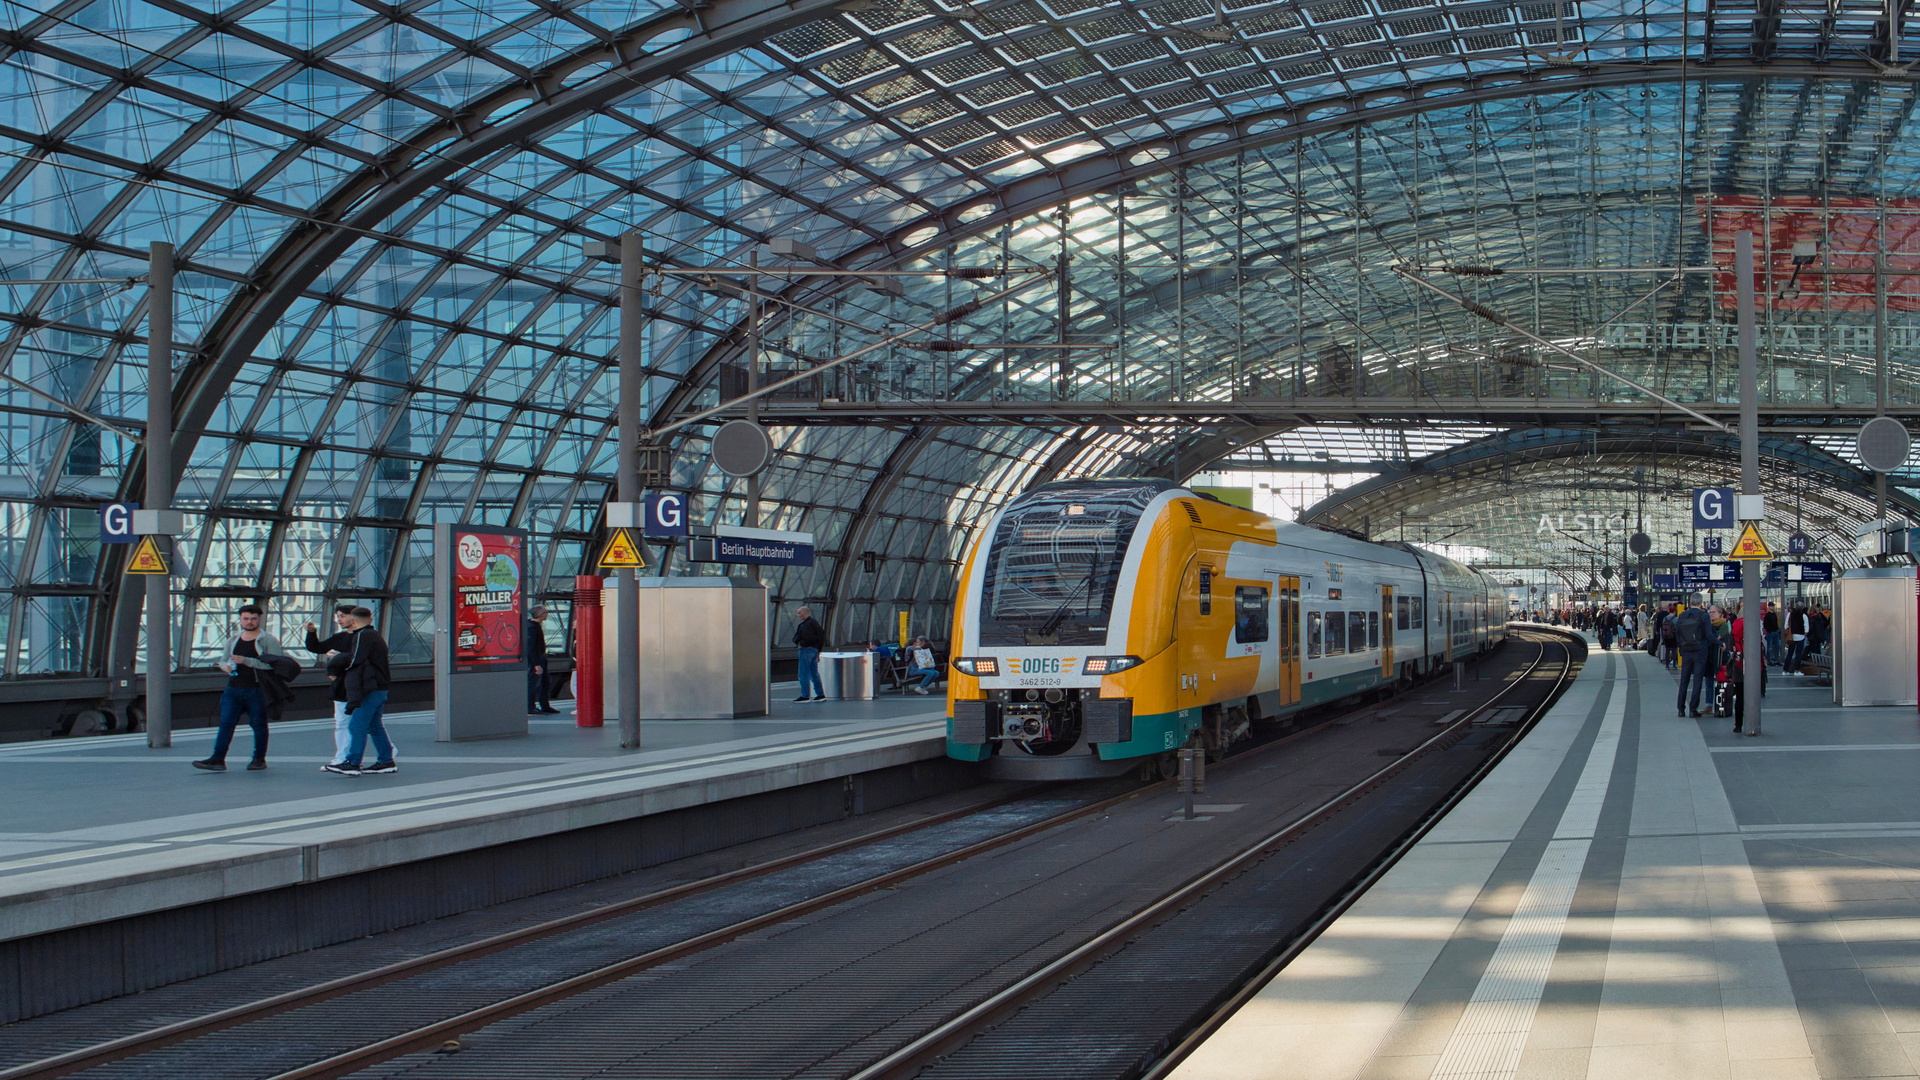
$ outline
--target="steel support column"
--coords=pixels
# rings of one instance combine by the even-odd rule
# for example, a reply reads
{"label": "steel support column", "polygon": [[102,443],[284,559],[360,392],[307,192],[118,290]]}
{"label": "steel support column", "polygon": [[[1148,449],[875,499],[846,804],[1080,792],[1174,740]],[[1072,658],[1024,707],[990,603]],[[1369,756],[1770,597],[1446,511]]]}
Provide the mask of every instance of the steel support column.
{"label": "steel support column", "polygon": [[[173,500],[172,425],[172,368],[174,253],[171,243],[153,242],[150,248],[148,315],[149,322],[146,450],[147,456],[145,509],[168,510]],[[170,574],[164,573],[145,577],[145,600],[147,639],[146,714],[147,744],[155,749],[171,746],[172,714],[171,670],[173,666],[170,593]],[[169,565],[176,554],[170,536],[154,537]]]}

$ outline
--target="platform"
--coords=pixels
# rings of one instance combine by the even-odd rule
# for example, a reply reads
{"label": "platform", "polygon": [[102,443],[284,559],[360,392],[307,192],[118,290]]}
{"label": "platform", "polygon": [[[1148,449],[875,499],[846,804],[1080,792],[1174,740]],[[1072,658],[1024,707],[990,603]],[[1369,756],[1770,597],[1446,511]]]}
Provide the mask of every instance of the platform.
{"label": "platform", "polygon": [[1734,736],[1729,720],[1675,718],[1676,679],[1650,655],[1593,650],[1578,682],[1517,748],[1395,867],[1173,1074],[1183,1080],[1349,1080],[1353,1078],[1687,1078],[1914,1077],[1920,1074],[1920,729],[1914,708],[1838,708],[1810,678],[1771,676],[1761,737]]}
{"label": "platform", "polygon": [[578,729],[571,713],[531,720],[528,737],[436,744],[432,712],[393,713],[385,720],[397,747],[398,774],[343,777],[318,771],[332,754],[332,720],[293,721],[272,726],[268,770],[246,772],[252,738],[244,727],[237,733],[225,774],[194,770],[188,763],[209,753],[212,729],[177,731],[171,749],[148,749],[141,734],[0,747],[0,942],[503,844],[856,774],[944,755],[942,699],[915,696],[867,702],[777,703],[770,717],[730,721],[656,721],[643,724],[641,751],[621,751],[618,725]]}

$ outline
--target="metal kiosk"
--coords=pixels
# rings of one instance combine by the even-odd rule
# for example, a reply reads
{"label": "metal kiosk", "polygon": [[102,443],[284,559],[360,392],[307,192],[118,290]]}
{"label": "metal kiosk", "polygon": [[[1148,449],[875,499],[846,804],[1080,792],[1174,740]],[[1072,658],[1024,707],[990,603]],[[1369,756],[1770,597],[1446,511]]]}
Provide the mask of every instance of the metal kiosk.
{"label": "metal kiosk", "polygon": [[[737,577],[639,578],[641,699],[641,719],[727,719],[767,715],[770,707],[768,598],[766,587],[758,581]],[[616,679],[617,635],[607,635],[603,645],[604,674],[609,685]],[[621,582],[609,581],[602,603],[613,608]]]}
{"label": "metal kiosk", "polygon": [[1916,651],[1920,646],[1920,609],[1916,606],[1914,566],[1849,569],[1834,584],[1834,660],[1833,694],[1835,703],[1843,706],[1878,705],[1914,705],[1920,702],[1920,672],[1916,666]]}

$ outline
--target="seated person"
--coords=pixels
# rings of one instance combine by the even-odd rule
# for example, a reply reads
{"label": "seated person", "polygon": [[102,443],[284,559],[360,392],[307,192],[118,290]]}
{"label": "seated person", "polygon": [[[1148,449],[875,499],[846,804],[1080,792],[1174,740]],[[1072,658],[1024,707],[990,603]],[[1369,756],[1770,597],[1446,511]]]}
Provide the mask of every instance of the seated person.
{"label": "seated person", "polygon": [[921,676],[921,682],[912,688],[915,693],[925,695],[929,693],[929,688],[940,682],[941,672],[936,662],[929,639],[919,636],[910,645],[908,651],[910,667],[907,673],[908,677]]}

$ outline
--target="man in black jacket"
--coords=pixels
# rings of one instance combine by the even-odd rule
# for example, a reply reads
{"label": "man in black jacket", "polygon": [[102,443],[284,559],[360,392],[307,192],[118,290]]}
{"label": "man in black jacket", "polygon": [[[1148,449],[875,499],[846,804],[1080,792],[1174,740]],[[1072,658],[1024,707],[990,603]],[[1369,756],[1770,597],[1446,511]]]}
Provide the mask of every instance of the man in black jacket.
{"label": "man in black jacket", "polygon": [[807,606],[801,606],[796,613],[798,620],[791,639],[798,648],[798,665],[799,697],[793,700],[800,702],[826,700],[819,672],[819,655],[826,642],[826,636],[820,623],[813,619]]}
{"label": "man in black jacket", "polygon": [[551,706],[549,697],[548,656],[543,626],[548,611],[544,606],[536,605],[529,610],[523,634],[525,659],[528,665],[528,714],[556,714],[561,711]]}
{"label": "man in black jacket", "polygon": [[1677,699],[1677,712],[1680,717],[1700,717],[1701,696],[1705,693],[1711,705],[1711,688],[1718,643],[1710,620],[1704,608],[1696,604],[1681,612],[1674,620],[1676,649],[1680,659],[1680,687]]}
{"label": "man in black jacket", "polygon": [[[350,717],[349,725],[350,741],[347,752],[341,760],[323,766],[323,771],[352,776],[368,773],[392,773],[397,771],[393,746],[382,724],[382,714],[391,682],[388,646],[373,625],[373,612],[365,607],[355,607],[353,614],[353,628],[346,669],[341,677]],[[368,738],[373,740],[377,759],[373,765],[362,769],[361,760]]]}
{"label": "man in black jacket", "polygon": [[317,657],[325,660],[330,684],[330,698],[333,704],[335,749],[330,761],[338,762],[344,759],[350,742],[349,715],[346,707],[345,686],[342,676],[348,663],[347,650],[351,647],[354,623],[353,614],[356,604],[338,604],[334,610],[334,619],[338,632],[323,640],[318,637],[316,623],[307,622],[305,648]]}

